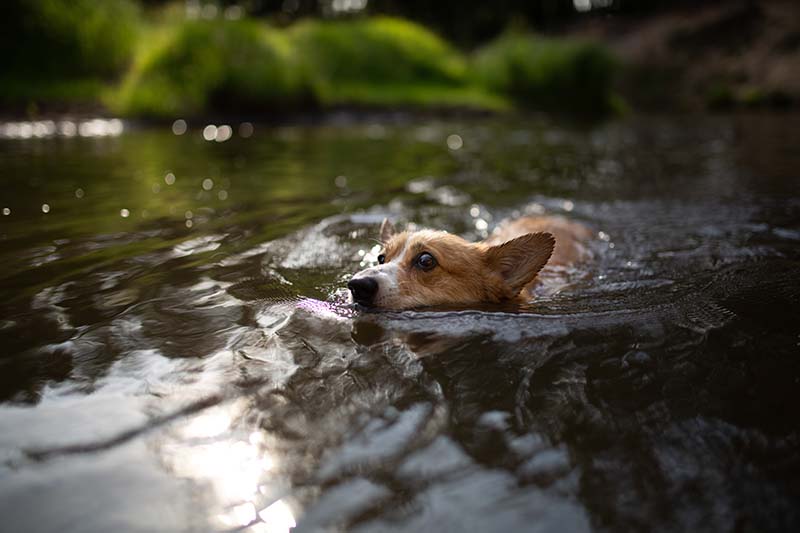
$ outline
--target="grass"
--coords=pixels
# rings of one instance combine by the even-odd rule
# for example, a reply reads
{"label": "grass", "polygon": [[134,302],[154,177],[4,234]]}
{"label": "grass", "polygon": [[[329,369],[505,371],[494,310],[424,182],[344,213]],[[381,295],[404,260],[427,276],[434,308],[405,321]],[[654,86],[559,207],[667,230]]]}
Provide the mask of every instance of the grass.
{"label": "grass", "polygon": [[138,51],[133,66],[118,90],[110,93],[106,100],[113,109],[127,115],[169,116],[198,114],[210,110],[224,110],[234,104],[243,108],[267,110],[311,102],[321,106],[343,105],[388,106],[452,106],[503,109],[509,107],[505,99],[469,82],[466,58],[434,34],[408,21],[384,17],[344,21],[304,21],[284,31],[252,20],[228,21],[179,21],[152,30]]}
{"label": "grass", "polygon": [[469,83],[468,63],[464,55],[427,29],[405,20],[386,17],[344,21],[305,21],[290,29],[291,40],[304,61],[312,94],[322,106],[349,104],[382,106],[463,107],[502,109],[508,107],[505,100]]}
{"label": "grass", "polygon": [[3,0],[3,20],[0,24],[0,43],[7,46],[3,50],[13,50],[19,52],[3,54],[3,72],[10,77],[34,77],[52,79],[63,76],[75,79],[82,76],[113,77],[125,68],[130,58],[137,40],[140,21],[137,4],[128,0]]}
{"label": "grass", "polygon": [[17,104],[26,104],[32,102],[56,102],[62,104],[93,104],[99,101],[107,89],[107,81],[97,78],[85,77],[74,79],[47,80],[37,79],[7,79],[0,83],[0,102],[10,105]]}
{"label": "grass", "polygon": [[99,2],[92,0],[4,0],[0,20],[0,49],[13,52],[4,54],[2,72],[0,76],[0,104],[25,106],[33,102],[97,102],[104,87],[126,69],[131,59],[141,26],[141,20],[137,4],[129,0],[106,0]]}
{"label": "grass", "polygon": [[479,87],[471,86],[455,87],[417,83],[372,84],[368,83],[344,83],[329,87],[322,100],[323,105],[345,105],[387,107],[450,108],[459,108],[494,111],[506,111],[512,108],[511,102],[501,95],[494,94]]}
{"label": "grass", "polygon": [[[187,20],[177,4],[167,6],[156,19],[142,20],[131,0],[29,0],[8,0],[27,22],[15,30],[20,41],[37,43],[7,71],[0,89],[0,101],[22,106],[35,102],[101,102],[121,115],[171,118],[234,111],[242,112],[297,109],[303,106],[451,107],[502,110],[523,106],[562,111],[603,113],[612,106],[611,84],[616,64],[607,52],[597,45],[536,37],[530,34],[507,34],[469,56],[425,28],[406,20],[388,17],[301,21],[287,28],[278,28],[255,19],[225,20]],[[47,35],[43,43],[36,42],[39,35]]]}
{"label": "grass", "polygon": [[529,33],[507,33],[477,52],[473,59],[473,73],[479,83],[491,91],[508,96],[522,106],[540,109],[573,112],[584,114],[606,113],[618,105],[613,95],[612,85],[617,63],[611,54],[599,44],[579,41],[543,38]]}
{"label": "grass", "polygon": [[112,108],[129,115],[169,116],[198,114],[210,109],[251,108],[275,106],[302,99],[307,87],[293,50],[285,33],[251,20],[232,21],[185,21],[173,26],[153,29],[137,51],[135,62],[118,90],[110,93],[106,100]]}
{"label": "grass", "polygon": [[315,95],[322,102],[338,102],[351,91],[341,91],[340,86],[377,87],[381,88],[392,87],[462,87],[466,79],[466,62],[463,56],[434,34],[423,28],[408,21],[384,17],[344,21],[305,21],[290,29],[291,39],[302,57]]}

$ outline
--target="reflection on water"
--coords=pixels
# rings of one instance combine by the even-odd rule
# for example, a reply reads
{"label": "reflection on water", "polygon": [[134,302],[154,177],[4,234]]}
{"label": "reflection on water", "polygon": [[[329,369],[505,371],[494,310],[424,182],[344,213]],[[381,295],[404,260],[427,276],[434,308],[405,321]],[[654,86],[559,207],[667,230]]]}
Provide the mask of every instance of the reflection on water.
{"label": "reflection on water", "polygon": [[[556,123],[539,118],[442,120],[335,115],[316,125],[274,126],[247,123],[193,124],[182,119],[163,127],[84,136],[79,120],[72,135],[43,123],[2,124],[0,143],[0,343],[0,512],[9,531],[150,531],[426,530],[508,531],[665,530],[793,531],[800,522],[800,429],[790,407],[799,402],[800,283],[797,117],[655,118],[588,126]],[[377,261],[376,231],[384,215],[410,227],[433,226],[479,240],[507,216],[553,213],[582,221],[594,230],[593,260],[563,274],[567,287],[522,306],[368,312],[348,306],[345,286],[350,274]]]}
{"label": "reflection on water", "polygon": [[57,136],[72,137],[78,135],[82,137],[120,136],[124,130],[124,123],[119,119],[91,119],[93,120],[77,121],[64,120],[57,122],[50,120],[27,122],[8,122],[0,124],[0,138],[17,139],[44,138]]}
{"label": "reflection on water", "polygon": [[247,406],[245,401],[240,400],[224,406],[215,406],[175,427],[176,437],[172,442],[168,435],[164,442],[159,444],[161,458],[172,473],[180,477],[211,485],[220,513],[214,517],[219,527],[232,528],[254,524],[259,526],[255,531],[287,531],[296,525],[290,506],[282,500],[276,500],[261,508],[263,497],[260,487],[269,482],[268,477],[274,466],[273,458],[269,453],[264,435],[259,431],[252,431],[246,439],[230,438],[237,431],[229,431],[234,421],[240,417]]}

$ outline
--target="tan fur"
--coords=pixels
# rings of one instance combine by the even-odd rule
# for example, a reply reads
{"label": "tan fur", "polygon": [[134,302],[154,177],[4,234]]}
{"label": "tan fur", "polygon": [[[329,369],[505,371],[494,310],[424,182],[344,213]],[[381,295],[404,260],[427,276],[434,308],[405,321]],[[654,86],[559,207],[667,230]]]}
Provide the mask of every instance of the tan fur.
{"label": "tan fur", "polygon": [[550,233],[554,236],[556,243],[554,252],[548,264],[550,266],[568,266],[587,260],[589,253],[585,243],[591,238],[592,233],[586,226],[559,216],[530,216],[502,222],[493,233],[483,242],[492,245],[499,244],[524,234],[536,232],[545,232]]}
{"label": "tan fur", "polygon": [[[530,297],[529,291],[535,284],[537,275],[544,266],[569,265],[584,259],[588,253],[582,243],[590,237],[590,231],[583,226],[560,217],[524,217],[501,225],[491,237],[480,243],[471,243],[455,235],[440,231],[427,230],[395,233],[394,227],[386,220],[381,226],[380,235],[384,244],[385,264],[395,269],[396,284],[388,288],[382,287],[374,301],[374,306],[399,309],[436,305],[451,305],[501,302]],[[433,255],[438,265],[427,272],[414,266],[414,261],[423,251]],[[369,269],[355,276],[367,273]]]}

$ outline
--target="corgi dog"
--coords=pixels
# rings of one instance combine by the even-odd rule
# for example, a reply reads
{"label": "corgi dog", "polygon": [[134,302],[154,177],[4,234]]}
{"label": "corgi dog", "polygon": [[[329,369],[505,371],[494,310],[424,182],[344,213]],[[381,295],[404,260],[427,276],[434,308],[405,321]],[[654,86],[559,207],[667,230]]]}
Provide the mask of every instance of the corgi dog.
{"label": "corgi dog", "polygon": [[397,310],[438,305],[455,306],[530,300],[534,288],[543,283],[558,285],[558,273],[586,259],[589,254],[586,244],[592,232],[581,224],[561,217],[527,216],[501,223],[492,235],[482,242],[472,243],[458,236],[442,231],[427,230],[398,232],[386,218],[381,225],[379,237],[384,249],[378,257],[378,265],[358,272],[347,284],[354,301],[362,306]]}

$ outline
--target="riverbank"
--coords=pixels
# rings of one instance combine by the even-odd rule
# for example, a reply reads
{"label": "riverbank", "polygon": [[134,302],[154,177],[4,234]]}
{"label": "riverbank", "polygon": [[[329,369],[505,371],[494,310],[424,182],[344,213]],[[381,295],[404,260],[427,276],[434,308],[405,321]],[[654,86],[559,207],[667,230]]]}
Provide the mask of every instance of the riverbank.
{"label": "riverbank", "polygon": [[[154,120],[244,115],[259,120],[350,110],[412,110],[445,114],[453,113],[542,111],[579,116],[604,116],[629,112],[721,110],[760,108],[784,108],[800,102],[800,7],[784,1],[709,4],[701,8],[675,7],[643,16],[593,17],[563,28],[558,35],[543,36],[517,27],[467,51],[455,46],[428,29],[408,20],[380,15],[333,19],[303,19],[285,26],[221,9],[212,16],[193,14],[179,4],[145,12],[128,0],[100,4],[79,0],[75,3],[49,2],[63,11],[43,8],[45,2],[16,3],[16,16],[28,24],[6,32],[5,39],[24,45],[27,52],[6,65],[0,79],[0,114],[16,120],[69,115],[118,117]],[[121,9],[127,16],[114,16]]]}
{"label": "riverbank", "polygon": [[[612,90],[618,63],[606,48],[590,41],[545,37],[524,31],[508,32],[470,52],[460,50],[426,28],[403,18],[376,16],[330,20],[304,19],[284,27],[225,11],[208,18],[194,16],[177,5],[140,14],[127,0],[115,0],[115,4],[128,5],[129,17],[121,24],[107,8],[80,0],[76,8],[84,17],[75,16],[65,4],[63,11],[71,13],[59,35],[44,44],[22,35],[21,42],[36,42],[31,60],[47,66],[39,71],[26,62],[17,61],[4,73],[0,90],[0,106],[9,113],[34,117],[43,112],[90,109],[124,117],[168,118],[242,112],[266,114],[351,107],[373,108],[466,109],[493,111],[528,109],[598,114],[606,114],[618,107],[619,99]],[[55,16],[33,1],[18,16],[37,21],[29,25],[46,41]],[[64,45],[72,52],[54,63],[46,50]],[[91,30],[84,28],[86,18],[93,20]],[[100,57],[105,48],[114,60]],[[112,40],[110,31],[120,34]]]}
{"label": "riverbank", "polygon": [[662,110],[666,108],[682,111],[796,107],[800,101],[800,3],[789,0],[769,0],[757,2],[746,1],[714,2],[688,7],[681,4],[642,16],[596,18],[573,26],[567,33],[573,37],[604,43],[624,66],[616,88],[633,108],[644,110]]}

